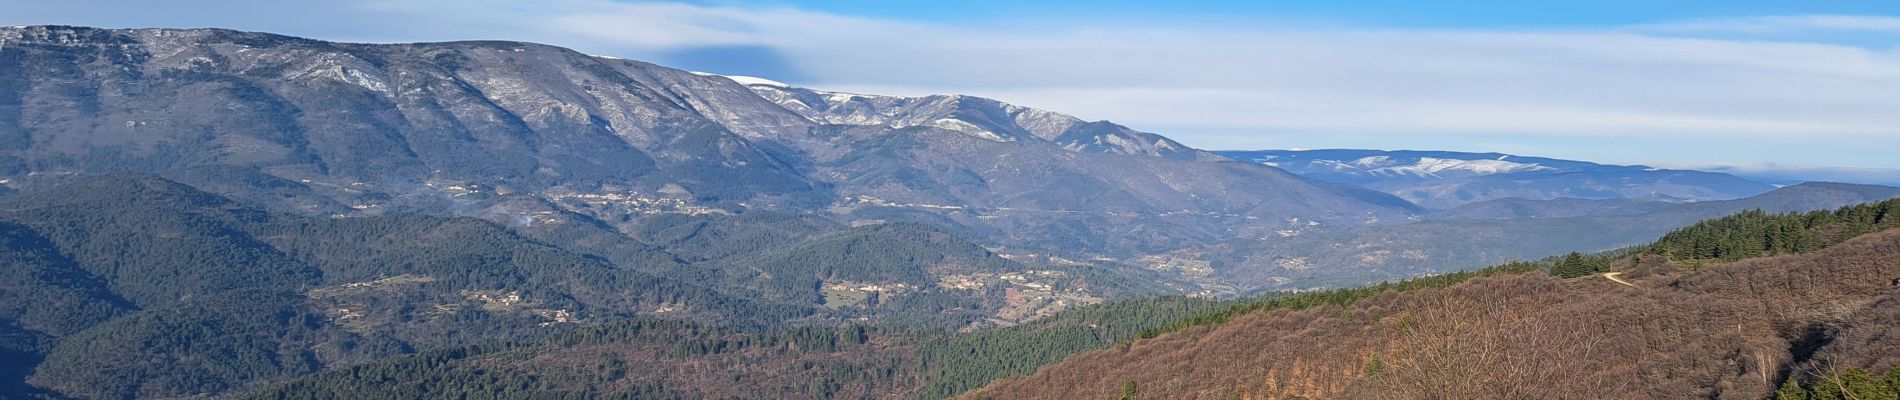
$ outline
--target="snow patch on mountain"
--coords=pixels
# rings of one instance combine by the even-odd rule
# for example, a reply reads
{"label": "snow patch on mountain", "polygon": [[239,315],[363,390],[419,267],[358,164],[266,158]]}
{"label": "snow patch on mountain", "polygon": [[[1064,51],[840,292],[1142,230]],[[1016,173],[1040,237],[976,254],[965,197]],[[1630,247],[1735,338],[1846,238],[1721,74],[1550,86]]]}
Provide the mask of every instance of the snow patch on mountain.
{"label": "snow patch on mountain", "polygon": [[997,142],[1008,142],[1015,140],[1005,137],[976,125],[959,119],[949,118],[941,118],[930,122],[929,126],[962,133],[982,139]]}
{"label": "snow patch on mountain", "polygon": [[1334,160],[1315,160],[1311,162],[1315,167],[1331,169],[1332,171],[1344,173],[1363,172],[1369,168],[1354,165],[1347,163]]}
{"label": "snow patch on mountain", "polygon": [[1383,175],[1407,175],[1423,177],[1440,177],[1445,174],[1460,173],[1470,175],[1488,175],[1535,171],[1557,170],[1558,169],[1534,163],[1522,163],[1503,161],[1504,156],[1497,160],[1483,159],[1472,160],[1428,157],[1420,157],[1416,159],[1405,159],[1382,155],[1364,157],[1345,162],[1330,160],[1314,160],[1313,163],[1338,172],[1374,174]]}
{"label": "snow patch on mountain", "polygon": [[1382,169],[1398,172],[1410,172],[1436,175],[1444,172],[1461,171],[1481,175],[1486,175],[1556,169],[1533,163],[1521,163],[1499,160],[1465,160],[1423,157],[1412,165],[1388,167]]}
{"label": "snow patch on mountain", "polygon": [[791,85],[784,83],[768,79],[755,77],[734,75],[723,75],[723,76],[740,84],[750,86],[755,85],[759,85],[779,87],[792,87]]}
{"label": "snow patch on mountain", "polygon": [[1390,165],[1391,163],[1389,156],[1373,156],[1369,157],[1365,157],[1355,160],[1350,163],[1351,165],[1363,168],[1377,168]]}
{"label": "snow patch on mountain", "polygon": [[[794,86],[784,83],[764,78],[748,76],[734,75],[726,75],[696,71],[687,71],[692,74],[701,76],[718,77],[722,77],[733,81],[742,85],[748,86],[759,85],[783,88],[791,88]],[[595,55],[594,57],[619,60],[617,57]]]}

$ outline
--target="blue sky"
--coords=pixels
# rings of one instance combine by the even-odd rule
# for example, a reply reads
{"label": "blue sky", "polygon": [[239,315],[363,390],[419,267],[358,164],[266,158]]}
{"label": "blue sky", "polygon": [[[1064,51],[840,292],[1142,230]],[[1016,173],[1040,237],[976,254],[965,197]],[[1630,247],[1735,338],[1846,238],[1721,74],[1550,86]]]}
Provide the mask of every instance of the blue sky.
{"label": "blue sky", "polygon": [[823,89],[886,94],[965,93],[1117,122],[1210,149],[1361,147],[1491,151],[1619,163],[1848,174],[1900,183],[1900,64],[1900,1],[1474,1],[1432,4],[1410,1],[1255,2],[1012,1],[729,1],[639,2],[603,0],[516,2],[489,0],[266,2],[233,0],[151,1],[0,1],[0,24],[65,24],[116,27],[225,27],[345,41],[376,42],[503,39],[539,42],[701,71],[758,76]]}
{"label": "blue sky", "polygon": [[686,3],[708,6],[797,8],[841,14],[926,21],[964,23],[1016,19],[1121,18],[1125,19],[1174,18],[1270,19],[1278,21],[1307,21],[1317,24],[1393,28],[1529,28],[1617,26],[1702,18],[1792,15],[1900,15],[1900,3],[1886,1],[1722,1],[1693,0],[1679,1],[1633,0],[1557,1],[1496,0],[1441,2],[1391,0],[1379,1],[1146,1],[1102,0],[1018,1],[996,0],[936,1],[838,0],[834,1],[690,1]]}

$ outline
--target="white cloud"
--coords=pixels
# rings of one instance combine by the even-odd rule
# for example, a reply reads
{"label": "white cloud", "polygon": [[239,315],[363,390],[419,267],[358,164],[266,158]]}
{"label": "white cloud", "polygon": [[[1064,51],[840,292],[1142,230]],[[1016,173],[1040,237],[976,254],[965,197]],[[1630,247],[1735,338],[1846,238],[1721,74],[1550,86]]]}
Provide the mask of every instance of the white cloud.
{"label": "white cloud", "polygon": [[1795,15],[1791,16],[1769,16],[1726,18],[1714,18],[1651,24],[1634,27],[1638,30],[1664,32],[1769,34],[1826,31],[1900,32],[1900,18],[1880,16],[1830,15]]}
{"label": "white cloud", "polygon": [[[526,36],[556,36],[588,46],[637,52],[696,46],[757,45],[780,49],[818,85],[842,90],[976,93],[1097,118],[1164,126],[1196,124],[1275,131],[1440,132],[1631,136],[1653,134],[1731,136],[1804,134],[1892,135],[1900,119],[1900,60],[1893,53],[1829,44],[1737,41],[1654,36],[1622,32],[1486,32],[1343,30],[1235,30],[1231,28],[1075,26],[1007,28],[946,26],[868,19],[789,9],[742,9],[663,3],[629,4],[590,0],[561,0],[528,11],[507,13]],[[1790,26],[1900,27],[1900,18],[1814,16],[1752,19]],[[502,3],[456,3],[462,8],[508,8]],[[429,18],[438,9],[409,6],[417,18]]]}
{"label": "white cloud", "polygon": [[1143,126],[1203,125],[1277,132],[1290,131],[1634,136],[1664,134],[1750,137],[1762,135],[1893,135],[1900,124],[1900,64],[1892,55],[1846,46],[1669,38],[1617,33],[1537,33],[1341,31],[1259,33],[1174,31],[1170,32],[1099,32],[1017,36],[945,35],[939,41],[956,42],[956,37],[976,37],[990,46],[931,45],[928,37],[894,51],[878,44],[874,53],[794,43],[778,44],[813,59],[804,61],[817,79],[858,91],[967,92]]}

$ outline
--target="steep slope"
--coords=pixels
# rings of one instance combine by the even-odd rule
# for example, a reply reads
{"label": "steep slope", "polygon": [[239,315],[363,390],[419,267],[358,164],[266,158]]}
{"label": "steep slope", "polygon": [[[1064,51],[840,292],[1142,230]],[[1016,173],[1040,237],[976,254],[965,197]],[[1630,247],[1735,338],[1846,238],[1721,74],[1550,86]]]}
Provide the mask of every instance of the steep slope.
{"label": "steep slope", "polygon": [[673,100],[664,90],[633,80],[643,66],[594,58],[555,47],[511,42],[471,42],[401,45],[352,45],[223,30],[106,30],[54,27],[0,29],[0,52],[5,52],[6,88],[6,171],[7,175],[92,173],[122,170],[159,171],[205,165],[232,165],[261,168],[277,176],[404,194],[408,186],[432,178],[467,180],[528,190],[565,185],[588,187],[608,185],[651,190],[672,185],[698,199],[761,202],[779,198],[811,201],[824,193],[778,157]]}
{"label": "steep slope", "polygon": [[1398,198],[1355,187],[1313,181],[1271,168],[1230,161],[1184,161],[1159,158],[1071,152],[1043,142],[997,142],[929,127],[898,128],[853,127],[840,130],[850,149],[835,159],[819,159],[825,170],[849,178],[837,190],[845,197],[834,211],[844,211],[853,219],[918,220],[895,212],[924,212],[928,222],[949,223],[991,231],[1002,237],[998,242],[1021,246],[1068,249],[1122,256],[1146,253],[1282,227],[1297,219],[1347,227],[1406,221],[1416,209]]}
{"label": "steep slope", "polygon": [[176,304],[129,313],[65,337],[45,357],[27,383],[74,398],[162,398],[226,392],[258,382],[286,379],[318,370],[327,363],[366,361],[369,357],[396,353],[401,344],[365,338],[323,323],[325,316],[301,305],[301,296],[264,289],[246,289],[187,299]]}
{"label": "steep slope", "polygon": [[1275,166],[1319,180],[1357,184],[1396,195],[1418,204],[1434,208],[1450,208],[1469,203],[1502,198],[1517,198],[1539,200],[1560,198],[1689,201],[1724,200],[1750,196],[1769,191],[1775,187],[1726,174],[1700,171],[1655,169],[1643,166],[1623,166],[1495,153],[1474,153],[1439,151],[1332,150],[1221,151],[1217,153],[1233,158]]}
{"label": "steep slope", "polygon": [[0,395],[21,396],[39,391],[26,384],[26,380],[60,337],[76,333],[125,313],[134,308],[105,288],[104,282],[61,254],[53,244],[26,227],[0,222],[0,248],[7,249],[0,253],[0,280],[7,282],[0,290]]}
{"label": "steep slope", "polygon": [[[650,214],[766,210],[796,214],[822,211],[837,221],[880,220],[927,222],[982,234],[984,241],[1124,257],[1188,243],[1204,243],[1300,219],[1342,226],[1402,221],[1418,211],[1403,200],[1354,187],[1315,182],[1273,168],[1232,161],[1127,127],[966,96],[907,98],[846,95],[763,85],[534,44],[509,42],[347,44],[226,30],[110,30],[68,27],[0,27],[0,173],[9,188],[35,192],[77,177],[117,171],[156,172],[244,202],[305,214],[375,215],[392,212],[479,216],[504,223],[550,210],[522,207],[525,195],[623,230]],[[1101,242],[1059,239],[1083,228]]]}
{"label": "steep slope", "polygon": [[111,318],[133,307],[128,302],[111,293],[102,280],[60,253],[54,244],[26,227],[8,223],[0,223],[0,243],[7,251],[0,255],[8,267],[0,271],[1,277],[12,286],[0,293],[0,318],[23,331],[37,332],[52,337],[64,336]]}
{"label": "steep slope", "polygon": [[[1145,398],[1431,398],[1486,399],[1545,398],[1766,398],[1787,382],[1820,388],[1831,383],[1814,381],[1854,367],[1880,375],[1900,356],[1875,335],[1888,330],[1897,291],[1889,282],[1900,273],[1900,220],[1893,217],[1900,202],[1892,201],[1847,210],[1776,219],[1818,222],[1794,225],[1817,235],[1856,229],[1887,229],[1810,252],[1720,263],[1696,259],[1672,261],[1655,250],[1616,262],[1617,281],[1597,274],[1564,280],[1535,272],[1474,279],[1449,288],[1390,292],[1354,302],[1313,301],[1309,307],[1273,308],[1222,318],[1110,349],[1077,355],[1028,377],[1000,382],[966,396],[970,398],[1103,398],[1119,394]],[[1761,216],[1742,215],[1705,224],[1706,228],[1738,237],[1772,238],[1778,230],[1740,222],[1769,220]],[[1658,246],[1678,246],[1695,240],[1666,239]]]}
{"label": "steep slope", "polygon": [[249,288],[294,288],[321,283],[322,272],[281,252],[246,231],[268,215],[171,181],[136,175],[107,175],[42,192],[7,198],[0,218],[27,228],[46,239],[58,253],[104,283],[113,294],[141,308],[160,307],[177,303],[192,297]]}
{"label": "steep slope", "polygon": [[[735,77],[761,98],[723,97],[695,105],[711,115],[727,114],[724,110],[752,108],[762,98],[821,125],[801,135],[780,135],[778,142],[803,150],[820,179],[832,183],[839,199],[830,210],[849,220],[896,220],[948,225],[1017,246],[1125,256],[1146,253],[1282,225],[1294,219],[1352,225],[1403,221],[1417,209],[1400,200],[1351,186],[1317,183],[1275,169],[1249,166],[1154,135],[1106,122],[1089,122],[1058,113],[969,96],[941,95],[915,98],[838,93],[796,87],[755,78]],[[1083,242],[1073,238],[1101,238]]]}
{"label": "steep slope", "polygon": [[1522,219],[1432,219],[1406,224],[1328,231],[1295,231],[1258,238],[1233,240],[1201,249],[1185,250],[1171,255],[1175,260],[1199,260],[1212,263],[1214,281],[1236,286],[1239,292],[1262,289],[1354,286],[1364,282],[1405,278],[1515,260],[1533,259],[1573,251],[1594,252],[1639,244],[1696,221],[1749,210],[1762,210],[1773,213],[1821,210],[1900,196],[1900,188],[1866,185],[1810,183],[1780,189],[1745,199],[1665,205],[1649,205],[1586,216]]}

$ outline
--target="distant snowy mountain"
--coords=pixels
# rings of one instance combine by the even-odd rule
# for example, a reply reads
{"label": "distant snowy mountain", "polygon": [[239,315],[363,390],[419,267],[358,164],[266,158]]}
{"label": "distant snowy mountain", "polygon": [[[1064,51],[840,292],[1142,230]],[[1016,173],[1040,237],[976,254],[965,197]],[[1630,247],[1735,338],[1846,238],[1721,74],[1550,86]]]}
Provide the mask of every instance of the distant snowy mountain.
{"label": "distant snowy mountain", "polygon": [[1407,158],[1395,159],[1389,155],[1363,157],[1345,162],[1330,160],[1316,160],[1312,162],[1317,166],[1341,173],[1377,176],[1409,176],[1433,178],[1476,176],[1533,171],[1547,171],[1557,169],[1535,163],[1524,163],[1508,161],[1509,156],[1502,156],[1498,159],[1479,159],[1475,160],[1429,157]]}
{"label": "distant snowy mountain", "polygon": [[1221,155],[1285,169],[1314,179],[1359,185],[1390,193],[1426,207],[1447,208],[1494,199],[1513,198],[1537,200],[1566,198],[1589,199],[1631,199],[1673,201],[1703,201],[1741,198],[1773,190],[1774,186],[1723,173],[1600,164],[1588,162],[1492,153],[1475,153],[1440,151],[1394,151],[1347,149],[1306,150],[1218,151]]}

